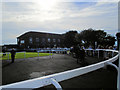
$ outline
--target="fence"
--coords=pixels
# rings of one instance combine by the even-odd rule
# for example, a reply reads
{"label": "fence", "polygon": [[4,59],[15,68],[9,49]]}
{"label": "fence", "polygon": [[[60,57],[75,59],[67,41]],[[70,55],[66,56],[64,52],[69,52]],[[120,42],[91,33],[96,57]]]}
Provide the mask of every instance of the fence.
{"label": "fence", "polygon": [[[10,57],[10,52],[6,52],[8,53],[0,53],[2,55],[3,54],[7,54],[7,58],[9,61]],[[15,52],[18,53],[24,53],[24,58],[26,58],[26,52]]]}
{"label": "fence", "polygon": [[[50,57],[52,58],[53,57],[53,53],[64,53],[68,51],[70,49],[66,49],[60,48],[62,49],[58,49],[54,48],[56,49],[45,49],[37,50],[38,56],[39,58],[40,53],[50,53]],[[8,53],[0,53],[2,55],[3,54],[7,54],[8,58],[7,56],[8,61],[10,58],[10,52],[6,52]],[[15,52],[18,53],[24,53],[24,60],[26,57],[26,52]]]}
{"label": "fence", "polygon": [[[110,58],[107,60],[94,64],[84,67],[71,70],[63,72],[50,75],[46,76],[45,76],[38,78],[33,79],[19,82],[11,84],[1,86],[0,88],[32,88],[30,89],[38,88],[52,84],[57,88],[61,88],[62,90],[62,88],[58,82],[66,80],[72,78],[85,74],[89,72],[94,71],[103,67],[107,65],[110,65],[116,68],[118,72],[118,78],[117,82],[118,81],[117,85],[117,89],[120,90],[120,84],[119,86],[120,78],[120,73],[119,73],[120,71],[118,67],[114,64],[112,62],[116,61],[117,60],[119,55],[118,53],[119,52],[115,50],[103,49],[97,49],[92,51],[94,52],[93,53],[95,52],[93,51],[97,51],[98,52],[98,56],[99,55],[99,51],[102,50],[106,52],[110,52],[117,53],[117,55],[113,56],[115,57]],[[99,58],[99,56],[97,57]]]}

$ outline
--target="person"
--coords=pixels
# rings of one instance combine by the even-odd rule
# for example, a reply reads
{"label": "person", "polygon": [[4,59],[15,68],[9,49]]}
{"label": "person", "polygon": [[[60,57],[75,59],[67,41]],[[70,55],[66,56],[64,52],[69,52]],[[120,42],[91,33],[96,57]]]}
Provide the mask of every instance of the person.
{"label": "person", "polygon": [[116,50],[116,46],[113,46],[113,50]]}
{"label": "person", "polygon": [[74,48],[72,47],[74,46],[70,47],[70,53],[73,57]]}
{"label": "person", "polygon": [[[108,57],[111,58],[112,58],[112,52],[108,52]],[[109,46],[109,49],[113,49],[113,47],[111,46]]]}
{"label": "person", "polygon": [[80,58],[83,63],[85,58],[85,53],[84,46],[82,46],[80,51],[80,53],[81,51]]}
{"label": "person", "polygon": [[16,52],[15,53],[14,47],[11,51],[11,55],[12,63],[14,63],[15,56]]}
{"label": "person", "polygon": [[2,51],[3,52],[3,56],[5,56],[6,55],[6,51],[4,47]]}
{"label": "person", "polygon": [[88,56],[93,56],[93,52],[92,54],[93,49],[91,45],[87,48],[89,49],[88,54]]}
{"label": "person", "polygon": [[81,52],[79,44],[75,46],[74,47],[74,52],[77,59],[77,64],[81,58]]}

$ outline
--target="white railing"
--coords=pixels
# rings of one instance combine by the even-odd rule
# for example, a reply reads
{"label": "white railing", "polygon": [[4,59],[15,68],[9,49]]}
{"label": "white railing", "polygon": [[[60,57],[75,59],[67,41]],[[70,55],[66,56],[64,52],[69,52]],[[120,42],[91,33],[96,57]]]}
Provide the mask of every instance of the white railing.
{"label": "white railing", "polygon": [[[63,72],[50,75],[41,77],[39,78],[32,79],[28,80],[15,83],[6,85],[0,86],[0,88],[32,88],[30,89],[38,88],[52,84],[57,88],[62,88],[58,82],[66,80],[72,78],[85,74],[89,72],[94,71],[103,67],[107,65],[111,65],[114,66],[118,71],[118,67],[115,65],[111,63],[115,61],[118,59],[119,54],[118,54],[113,57],[107,60],[94,64],[88,66],[75,69]],[[119,52],[115,50],[99,49],[100,50],[96,49],[99,51],[99,50],[110,51],[117,53]],[[117,83],[117,86],[118,90],[119,90],[119,83]],[[118,75],[118,81],[120,77],[119,76],[119,72]]]}
{"label": "white railing", "polygon": [[[39,58],[40,53],[48,53],[49,51],[50,55],[49,55],[52,59],[54,51],[56,53],[60,53],[67,52],[69,50],[67,49],[42,49],[37,51],[38,55]],[[10,58],[10,52],[5,52],[7,53],[0,53],[1,54],[7,54],[8,58],[7,56],[8,61]],[[26,57],[26,52],[15,52],[18,53],[24,53],[24,60]]]}
{"label": "white railing", "polygon": [[[4,55],[2,54],[7,54],[7,58],[9,61],[10,57],[10,52],[5,52],[7,53],[0,53],[0,54]],[[24,59],[26,56],[26,52],[15,52],[18,53],[24,53]]]}

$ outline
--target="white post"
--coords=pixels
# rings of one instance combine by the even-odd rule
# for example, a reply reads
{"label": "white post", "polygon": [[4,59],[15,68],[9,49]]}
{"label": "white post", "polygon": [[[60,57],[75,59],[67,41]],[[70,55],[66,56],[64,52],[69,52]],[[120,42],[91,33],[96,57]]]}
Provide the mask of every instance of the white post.
{"label": "white post", "polygon": [[24,53],[24,60],[25,58],[25,51]]}
{"label": "white post", "polygon": [[8,61],[9,59],[9,52],[7,53],[8,55]]}
{"label": "white post", "polygon": [[52,59],[52,53],[51,55],[52,51],[50,48],[50,55]]}
{"label": "white post", "polygon": [[49,52],[50,54],[51,59],[52,58],[52,54],[51,56],[52,51],[51,48]]}
{"label": "white post", "polygon": [[51,78],[50,81],[51,79],[51,83],[55,86],[57,90],[62,90],[62,87],[61,86],[55,79]]}
{"label": "white post", "polygon": [[99,57],[99,49],[98,51],[98,59]]}
{"label": "white post", "polygon": [[114,56],[114,52],[112,50],[112,58]]}
{"label": "white post", "polygon": [[53,50],[51,48],[51,55],[53,59]]}
{"label": "white post", "polygon": [[105,58],[107,55],[106,56],[106,51],[105,50],[103,54],[104,54],[103,58],[104,56],[104,60]]}
{"label": "white post", "polygon": [[93,57],[94,55],[94,48],[93,50]]}
{"label": "white post", "polygon": [[38,52],[38,58],[39,56],[39,50]]}

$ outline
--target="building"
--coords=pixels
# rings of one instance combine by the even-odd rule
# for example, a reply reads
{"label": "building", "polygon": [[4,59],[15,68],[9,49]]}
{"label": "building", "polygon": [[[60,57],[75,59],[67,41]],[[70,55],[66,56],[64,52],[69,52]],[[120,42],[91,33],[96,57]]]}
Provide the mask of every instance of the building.
{"label": "building", "polygon": [[37,32],[32,31],[25,33],[21,35],[18,37],[17,38],[17,43],[20,48],[28,48],[26,49],[33,48],[43,48],[46,47],[44,48],[51,47],[56,47],[54,46],[59,47],[63,47],[62,34],[57,34],[49,33]]}
{"label": "building", "polygon": [[11,48],[17,49],[18,47],[18,45],[16,44],[10,44],[6,45],[3,45],[2,48],[9,49],[13,49]]}
{"label": "building", "polygon": [[[2,48],[2,50],[4,49],[5,51],[8,51],[8,52],[11,51],[12,48],[14,48],[16,50],[18,49],[18,45],[17,44],[5,44],[5,45],[0,46]],[[1,50],[1,49],[0,50]]]}

